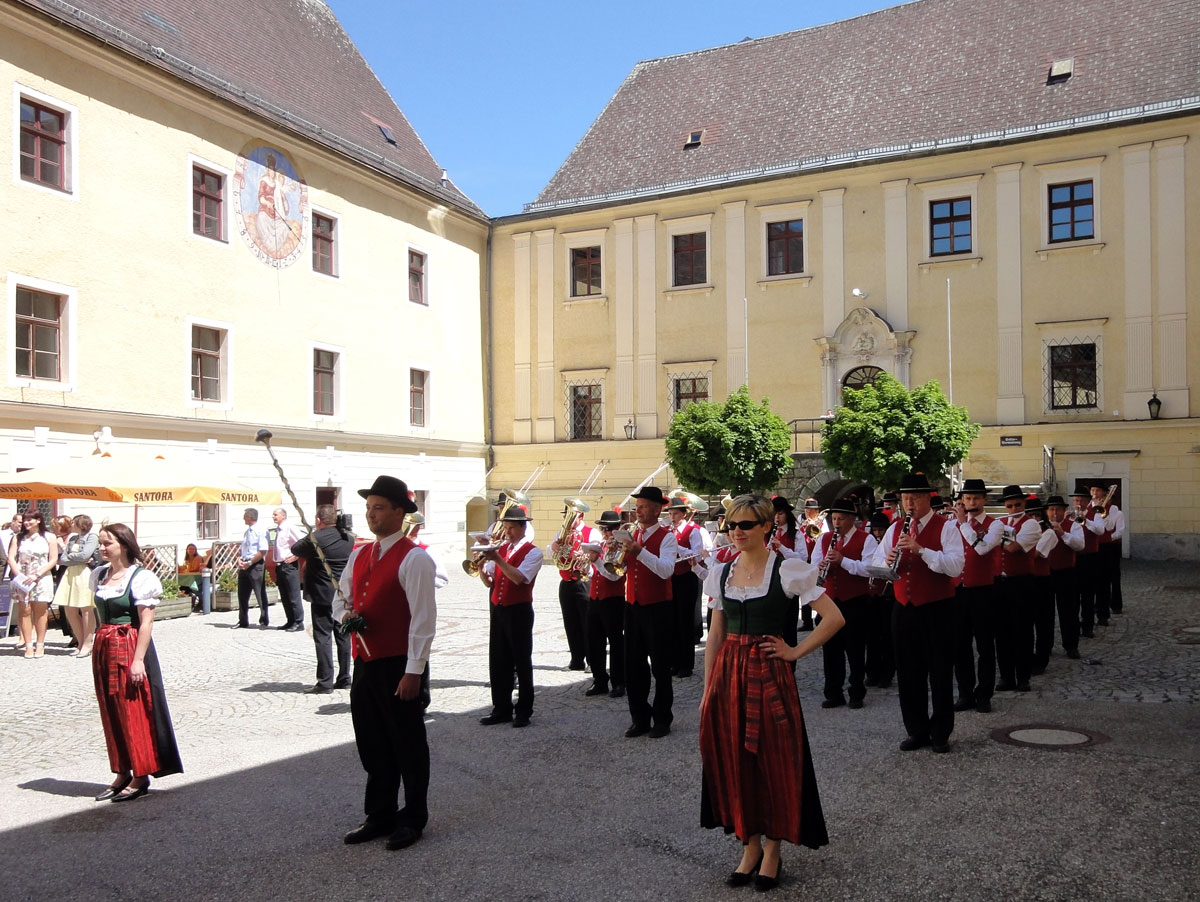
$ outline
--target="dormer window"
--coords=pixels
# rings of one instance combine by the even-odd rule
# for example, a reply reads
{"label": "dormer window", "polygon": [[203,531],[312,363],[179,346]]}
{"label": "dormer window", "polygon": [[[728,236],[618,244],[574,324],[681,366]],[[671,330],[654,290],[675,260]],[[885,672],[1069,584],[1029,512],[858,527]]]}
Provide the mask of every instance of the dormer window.
{"label": "dormer window", "polygon": [[1064,83],[1073,75],[1073,58],[1067,58],[1054,61],[1050,68],[1047,80],[1047,85],[1060,84]]}
{"label": "dormer window", "polygon": [[684,144],[683,149],[692,149],[701,146],[704,133],[704,129],[697,129],[689,132]]}

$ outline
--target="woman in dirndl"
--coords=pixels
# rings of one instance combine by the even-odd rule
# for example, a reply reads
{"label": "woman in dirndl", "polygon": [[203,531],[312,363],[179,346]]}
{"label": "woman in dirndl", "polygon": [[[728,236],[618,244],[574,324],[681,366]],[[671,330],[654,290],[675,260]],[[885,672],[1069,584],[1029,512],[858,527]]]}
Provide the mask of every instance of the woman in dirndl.
{"label": "woman in dirndl", "polygon": [[[706,827],[721,827],[737,835],[744,847],[740,864],[725,880],[732,887],[754,882],[756,890],[774,889],[782,872],[780,841],[817,848],[828,843],[797,687],[790,663],[815,651],[842,627],[845,621],[834,603],[818,585],[818,569],[801,558],[786,559],[765,544],[775,514],[771,500],[759,495],[743,495],[735,498],[726,520],[732,542],[741,551],[735,561],[715,567],[706,579],[704,593],[711,597],[712,619],[705,653],[705,685],[700,718],[700,742],[703,771],[701,823]],[[794,647],[781,638],[796,633],[797,598],[821,616],[820,625]]]}
{"label": "woman in dirndl", "polygon": [[151,638],[155,607],[163,590],[158,576],[138,564],[142,556],[132,531],[122,523],[104,526],[98,533],[100,556],[108,563],[92,572],[91,580],[99,624],[94,641],[93,674],[111,768],[117,779],[95,800],[121,802],[139,798],[149,791],[150,778],[183,772],[167,705],[160,668]]}

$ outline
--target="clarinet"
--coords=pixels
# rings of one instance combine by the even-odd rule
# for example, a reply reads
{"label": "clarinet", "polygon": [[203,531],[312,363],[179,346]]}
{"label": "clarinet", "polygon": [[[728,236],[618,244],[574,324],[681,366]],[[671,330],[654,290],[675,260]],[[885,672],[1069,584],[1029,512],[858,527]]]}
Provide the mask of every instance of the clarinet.
{"label": "clarinet", "polygon": [[[816,583],[816,587],[824,587],[831,567],[831,561],[827,553],[822,562],[818,571],[818,577]],[[839,534],[831,544],[830,551],[840,547],[843,543],[844,537]]]}
{"label": "clarinet", "polygon": [[[893,581],[898,577],[903,553],[902,549],[896,549],[896,555],[892,565]],[[913,519],[911,515],[906,515],[900,528],[899,535],[904,535],[909,531]]]}

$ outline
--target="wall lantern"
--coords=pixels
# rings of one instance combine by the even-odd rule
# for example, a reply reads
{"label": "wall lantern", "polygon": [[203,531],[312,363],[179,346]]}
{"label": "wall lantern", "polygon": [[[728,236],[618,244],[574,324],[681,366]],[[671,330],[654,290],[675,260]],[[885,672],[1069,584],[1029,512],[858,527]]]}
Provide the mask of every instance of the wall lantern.
{"label": "wall lantern", "polygon": [[627,440],[632,440],[636,438],[636,426],[631,417],[630,419],[624,427],[624,430]]}
{"label": "wall lantern", "polygon": [[1159,420],[1162,404],[1161,400],[1157,398],[1156,391],[1147,403],[1150,417],[1153,420]]}

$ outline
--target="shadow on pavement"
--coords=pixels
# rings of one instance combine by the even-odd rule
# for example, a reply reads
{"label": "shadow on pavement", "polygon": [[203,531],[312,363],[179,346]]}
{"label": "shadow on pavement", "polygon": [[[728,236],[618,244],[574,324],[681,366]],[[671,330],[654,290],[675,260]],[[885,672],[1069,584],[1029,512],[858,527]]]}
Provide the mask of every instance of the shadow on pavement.
{"label": "shadow on pavement", "polygon": [[93,797],[101,792],[107,787],[108,783],[97,783],[61,780],[50,778],[41,778],[18,784],[18,788],[55,795],[80,798]]}
{"label": "shadow on pavement", "polygon": [[312,684],[301,682],[262,682],[241,687],[239,691],[244,692],[261,692],[266,693],[281,692],[304,693]]}

